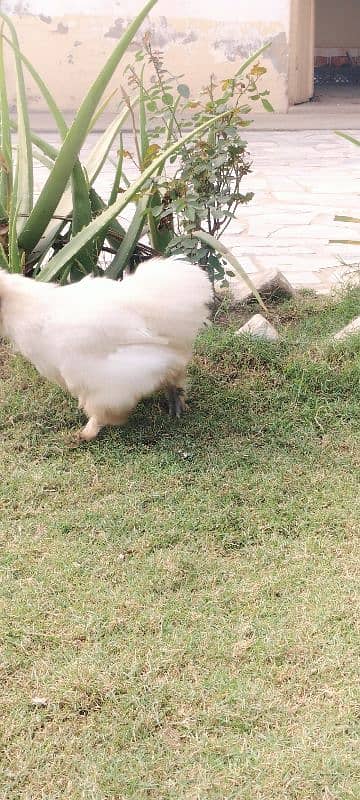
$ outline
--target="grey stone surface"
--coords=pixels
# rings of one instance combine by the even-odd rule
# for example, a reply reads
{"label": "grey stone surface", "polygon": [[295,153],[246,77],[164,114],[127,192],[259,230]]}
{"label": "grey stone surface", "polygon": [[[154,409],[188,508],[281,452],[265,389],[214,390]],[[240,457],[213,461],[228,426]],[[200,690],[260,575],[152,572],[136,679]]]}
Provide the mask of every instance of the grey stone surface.
{"label": "grey stone surface", "polygon": [[275,341],[279,339],[279,334],[275,328],[266,319],[262,314],[255,314],[235,333],[239,336],[245,334],[251,335],[257,338],[268,339],[266,340]]}
{"label": "grey stone surface", "polygon": [[360,335],[360,317],[358,317],[353,320],[346,326],[338,332],[332,337],[334,341],[344,340],[350,336],[355,335],[355,334]]}
{"label": "grey stone surface", "polygon": [[[262,298],[266,300],[293,296],[295,292],[292,286],[285,276],[279,271],[275,269],[269,269],[252,277],[252,282]],[[245,282],[238,278],[229,282],[229,287],[228,292],[230,296],[231,303],[234,305],[246,303],[254,298],[252,291]]]}

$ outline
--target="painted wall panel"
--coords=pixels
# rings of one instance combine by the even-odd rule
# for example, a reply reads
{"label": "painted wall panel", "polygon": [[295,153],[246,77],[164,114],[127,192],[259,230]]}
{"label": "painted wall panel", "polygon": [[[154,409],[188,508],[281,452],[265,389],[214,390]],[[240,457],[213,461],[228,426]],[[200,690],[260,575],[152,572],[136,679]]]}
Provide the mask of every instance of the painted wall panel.
{"label": "painted wall panel", "polygon": [[[224,0],[220,3],[206,0],[175,0],[169,5],[168,0],[160,0],[144,25],[143,32],[150,28],[155,45],[164,51],[166,64],[174,74],[184,73],[184,81],[190,84],[196,94],[214,72],[217,77],[229,77],[243,59],[270,38],[273,44],[262,61],[269,71],[263,80],[263,88],[270,88],[272,105],[279,111],[287,111],[287,84],[289,17],[290,0]],[[48,82],[63,110],[72,110],[78,107],[91,81],[102,66],[129,19],[142,7],[142,0],[33,0],[3,0],[1,7],[13,15],[24,52]],[[33,109],[43,110],[44,105],[37,89],[29,82],[28,86]],[[124,60],[111,86],[117,88],[123,81]],[[9,79],[10,96],[14,97],[14,74]],[[141,39],[139,34],[132,49],[138,49]],[[113,109],[117,102],[114,98]]]}

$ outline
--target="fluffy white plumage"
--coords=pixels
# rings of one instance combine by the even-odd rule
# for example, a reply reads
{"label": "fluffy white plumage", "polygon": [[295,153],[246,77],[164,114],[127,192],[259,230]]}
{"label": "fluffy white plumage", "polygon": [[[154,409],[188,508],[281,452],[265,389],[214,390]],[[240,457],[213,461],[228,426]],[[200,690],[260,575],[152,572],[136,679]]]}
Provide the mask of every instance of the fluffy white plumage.
{"label": "fluffy white plumage", "polygon": [[0,272],[0,333],[9,339],[20,353],[31,362],[43,376],[67,389],[79,402],[89,419],[80,436],[87,440],[94,438],[103,426],[109,424],[123,424],[140,399],[163,387],[167,390],[173,410],[178,413],[182,404],[186,368],[191,357],[195,336],[208,316],[208,308],[211,298],[211,287],[206,275],[195,265],[176,257],[169,259],[154,259],[139,266],[135,274],[120,283],[102,278],[87,277],[78,283],[63,287],[38,282],[21,276]]}

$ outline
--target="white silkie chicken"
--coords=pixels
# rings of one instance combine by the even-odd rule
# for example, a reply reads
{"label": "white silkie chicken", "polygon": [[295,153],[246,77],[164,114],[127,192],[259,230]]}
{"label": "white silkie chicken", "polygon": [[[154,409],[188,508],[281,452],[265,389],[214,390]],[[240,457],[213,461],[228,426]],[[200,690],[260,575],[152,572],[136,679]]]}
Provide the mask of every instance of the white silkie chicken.
{"label": "white silkie chicken", "polygon": [[65,388],[75,397],[89,419],[79,435],[80,439],[89,441],[95,438],[103,426],[124,424],[139,400],[160,389],[167,391],[170,412],[179,416],[184,407],[185,373],[192,354],[193,343],[197,333],[208,317],[211,298],[211,287],[206,274],[198,267],[180,258],[153,259],[140,265],[135,273],[119,283],[105,278],[86,277],[78,283],[66,286],[42,283],[22,276],[0,271],[0,335],[9,339],[17,350],[36,367],[41,375]]}

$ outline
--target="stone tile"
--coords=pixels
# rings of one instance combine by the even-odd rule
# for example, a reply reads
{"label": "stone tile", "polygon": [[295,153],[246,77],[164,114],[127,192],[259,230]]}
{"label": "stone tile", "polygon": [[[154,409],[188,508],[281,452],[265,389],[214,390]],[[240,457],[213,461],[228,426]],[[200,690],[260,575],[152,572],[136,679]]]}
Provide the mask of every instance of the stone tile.
{"label": "stone tile", "polygon": [[255,237],[249,237],[243,236],[228,242],[229,246],[234,248],[234,251],[241,252],[245,255],[252,256],[262,256],[267,255],[280,256],[284,255],[291,259],[297,254],[309,256],[317,254],[317,245],[312,242],[305,242],[301,239],[287,239],[283,240],[267,239],[262,240]]}
{"label": "stone tile", "polygon": [[316,271],[304,270],[300,273],[296,273],[292,275],[291,282],[294,288],[317,288],[321,283],[321,279],[320,275]]}
{"label": "stone tile", "polygon": [[307,241],[321,240],[326,244],[332,238],[354,238],[354,231],[352,226],[350,229],[349,225],[337,223],[331,225],[318,225],[314,224],[310,225],[288,225],[280,226],[269,234],[269,239],[287,239],[292,241],[295,239],[301,239]]}
{"label": "stone tile", "polygon": [[336,209],[341,207],[352,208],[357,208],[359,205],[359,198],[355,187],[353,193],[346,195],[342,194],[326,193],[326,191],[314,193],[307,191],[288,192],[275,190],[272,194],[274,206],[278,203],[290,206],[293,204],[298,205],[301,198],[305,204],[310,204],[314,207],[319,207],[322,209],[332,208]]}
{"label": "stone tile", "polygon": [[[309,271],[309,258],[307,254],[290,256],[280,255],[267,255],[257,256],[252,260],[258,270],[278,269],[285,274],[288,279],[292,280],[294,274],[301,274],[305,271]],[[332,258],[327,255],[323,256],[315,254],[311,258],[311,265],[315,271],[324,271],[325,275],[327,270],[338,270],[343,269],[335,256]],[[238,254],[239,260],[242,257]]]}
{"label": "stone tile", "polygon": [[[270,237],[275,234],[279,229],[284,230],[295,224],[302,228],[305,225],[310,225],[314,220],[314,215],[312,211],[290,213],[287,211],[276,214],[271,213],[267,214],[253,215],[249,213],[246,220],[247,229],[247,233],[253,236]],[[331,220],[330,214],[328,219]]]}

